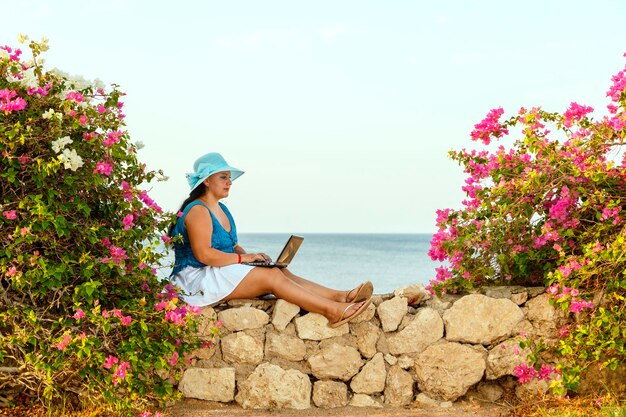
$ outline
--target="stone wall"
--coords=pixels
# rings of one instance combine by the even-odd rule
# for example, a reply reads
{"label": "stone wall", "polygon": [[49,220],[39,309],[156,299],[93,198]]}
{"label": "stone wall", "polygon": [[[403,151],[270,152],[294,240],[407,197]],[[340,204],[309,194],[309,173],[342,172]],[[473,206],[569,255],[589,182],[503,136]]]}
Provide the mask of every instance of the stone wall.
{"label": "stone wall", "polygon": [[[464,295],[432,297],[419,286],[398,288],[394,294],[374,296],[368,310],[353,322],[334,329],[329,328],[323,316],[305,311],[283,300],[240,300],[202,309],[207,322],[216,315],[221,322],[221,338],[195,353],[178,386],[185,397],[224,402],[236,402],[245,408],[286,408],[305,409],[311,407],[331,408],[346,406],[404,406],[414,401],[448,403],[470,394],[491,401],[498,400],[507,389],[522,397],[525,390],[547,389],[547,385],[516,384],[512,375],[516,366],[525,362],[530,351],[519,348],[519,338],[525,334],[539,336],[548,342],[557,338],[560,315],[549,303],[543,288],[508,287],[486,288]],[[211,336],[207,327],[201,330],[208,340]]]}

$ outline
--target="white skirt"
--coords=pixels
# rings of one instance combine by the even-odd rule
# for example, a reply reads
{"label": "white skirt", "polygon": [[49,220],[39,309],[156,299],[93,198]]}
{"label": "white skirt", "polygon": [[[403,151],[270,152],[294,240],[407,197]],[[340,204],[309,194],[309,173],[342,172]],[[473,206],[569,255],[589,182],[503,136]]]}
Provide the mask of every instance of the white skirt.
{"label": "white skirt", "polygon": [[188,266],[176,274],[170,277],[172,283],[182,289],[181,299],[188,304],[194,306],[206,306],[216,304],[234,291],[235,289],[253,268],[253,266],[238,264],[233,264],[221,267],[213,267],[209,266],[198,268]]}

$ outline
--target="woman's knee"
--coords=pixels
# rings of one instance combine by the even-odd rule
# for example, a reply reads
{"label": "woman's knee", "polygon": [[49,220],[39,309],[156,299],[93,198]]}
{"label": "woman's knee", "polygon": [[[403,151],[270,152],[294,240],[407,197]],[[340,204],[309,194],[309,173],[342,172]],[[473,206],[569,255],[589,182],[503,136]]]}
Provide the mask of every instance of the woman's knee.
{"label": "woman's knee", "polygon": [[285,283],[289,278],[283,273],[281,269],[275,267],[273,268],[267,268],[266,271],[268,283],[272,289],[277,288]]}

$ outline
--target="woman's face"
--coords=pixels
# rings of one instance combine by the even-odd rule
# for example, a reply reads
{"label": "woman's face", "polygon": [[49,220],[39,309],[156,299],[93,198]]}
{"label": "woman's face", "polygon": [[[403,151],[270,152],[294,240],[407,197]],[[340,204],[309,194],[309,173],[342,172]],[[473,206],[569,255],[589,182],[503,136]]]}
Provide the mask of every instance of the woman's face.
{"label": "woman's face", "polygon": [[208,188],[208,192],[212,194],[219,199],[227,197],[229,194],[229,190],[232,184],[230,171],[226,171],[213,174],[205,180],[205,184]]}

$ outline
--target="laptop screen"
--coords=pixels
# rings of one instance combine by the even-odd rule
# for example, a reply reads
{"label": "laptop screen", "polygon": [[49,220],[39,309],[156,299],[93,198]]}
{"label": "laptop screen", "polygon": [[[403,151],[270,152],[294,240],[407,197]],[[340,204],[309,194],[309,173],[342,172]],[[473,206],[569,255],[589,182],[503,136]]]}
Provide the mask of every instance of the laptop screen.
{"label": "laptop screen", "polygon": [[304,238],[299,236],[292,235],[288,240],[283,249],[277,258],[276,263],[283,264],[289,264],[295,255],[301,245]]}

